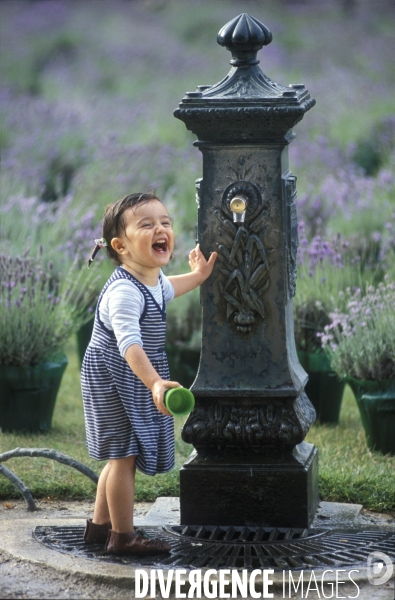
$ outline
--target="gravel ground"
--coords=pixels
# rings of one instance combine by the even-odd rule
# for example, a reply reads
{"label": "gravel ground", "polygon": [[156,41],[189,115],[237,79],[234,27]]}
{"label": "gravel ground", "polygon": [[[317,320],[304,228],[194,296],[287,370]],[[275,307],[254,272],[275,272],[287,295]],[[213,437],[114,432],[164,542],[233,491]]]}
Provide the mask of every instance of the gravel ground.
{"label": "gravel ground", "polygon": [[83,580],[40,566],[33,565],[23,561],[17,561],[4,557],[0,552],[0,597],[6,599],[79,599],[104,599],[133,598],[134,594],[127,590],[114,586],[105,585],[91,580]]}

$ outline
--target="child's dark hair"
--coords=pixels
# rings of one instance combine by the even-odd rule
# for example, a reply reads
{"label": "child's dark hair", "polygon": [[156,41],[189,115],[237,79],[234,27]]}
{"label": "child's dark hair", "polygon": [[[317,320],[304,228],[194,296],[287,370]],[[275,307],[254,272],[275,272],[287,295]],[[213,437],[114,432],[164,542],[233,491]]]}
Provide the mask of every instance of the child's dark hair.
{"label": "child's dark hair", "polygon": [[151,192],[145,193],[137,193],[128,195],[114,203],[107,206],[104,215],[102,229],[102,238],[95,241],[95,247],[88,262],[88,268],[93,261],[100,248],[105,248],[108,256],[115,264],[120,265],[121,263],[117,252],[111,247],[111,240],[123,233],[125,234],[125,227],[123,215],[126,210],[147,202],[154,200],[162,201],[158,197]]}

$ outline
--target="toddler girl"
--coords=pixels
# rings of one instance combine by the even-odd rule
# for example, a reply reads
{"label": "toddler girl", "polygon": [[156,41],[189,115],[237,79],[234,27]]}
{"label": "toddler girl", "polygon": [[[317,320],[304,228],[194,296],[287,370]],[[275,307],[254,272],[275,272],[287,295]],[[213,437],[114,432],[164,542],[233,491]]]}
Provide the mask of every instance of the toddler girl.
{"label": "toddler girl", "polygon": [[89,265],[101,247],[105,247],[108,255],[118,266],[102,290],[97,305],[92,337],[83,361],[81,377],[88,451],[91,457],[100,460],[109,460],[99,478],[93,520],[88,520],[84,536],[86,543],[105,543],[105,552],[119,554],[150,555],[169,551],[170,547],[164,540],[147,538],[146,533],[133,529],[134,480],[136,467],[148,475],[167,472],[174,466],[174,428],[173,419],[164,404],[164,395],[167,389],[181,386],[178,382],[170,381],[165,349],[166,303],[198,286],[211,274],[217,254],[213,252],[207,262],[198,245],[189,255],[190,273],[166,278],[160,269],[170,261],[174,246],[174,234],[171,220],[162,202],[154,194],[131,194],[106,208],[103,223],[103,238],[97,241]]}

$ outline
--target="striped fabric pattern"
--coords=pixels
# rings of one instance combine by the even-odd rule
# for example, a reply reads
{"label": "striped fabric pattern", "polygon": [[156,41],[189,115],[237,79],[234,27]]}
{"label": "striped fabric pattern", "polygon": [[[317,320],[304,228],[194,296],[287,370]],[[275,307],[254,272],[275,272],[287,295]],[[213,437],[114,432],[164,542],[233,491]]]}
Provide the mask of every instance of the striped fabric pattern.
{"label": "striped fabric pattern", "polygon": [[[114,332],[106,328],[99,318],[99,306],[104,293],[113,282],[120,278],[127,278],[134,283],[144,295],[145,308],[140,318],[141,332],[144,350],[154,367],[163,379],[168,380],[170,376],[165,352],[166,310],[162,287],[162,306],[159,306],[148,289],[125,269],[118,267],[104,286],[98,301],[91,341],[87,349],[82,366],[81,379],[88,452],[91,457],[98,460],[105,460],[136,455],[136,465],[139,470],[149,475],[167,472],[174,466],[174,418],[160,414],[154,403],[151,392],[132,371],[126,361],[120,354]],[[161,274],[159,278],[162,286]]]}

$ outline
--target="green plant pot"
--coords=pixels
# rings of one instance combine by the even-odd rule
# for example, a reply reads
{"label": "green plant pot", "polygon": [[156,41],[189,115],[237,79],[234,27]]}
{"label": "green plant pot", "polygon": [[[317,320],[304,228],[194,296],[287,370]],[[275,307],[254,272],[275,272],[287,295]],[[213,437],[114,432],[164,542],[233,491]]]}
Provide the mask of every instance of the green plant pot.
{"label": "green plant pot", "polygon": [[360,380],[349,377],[347,381],[353,392],[358,406],[365,432],[368,446],[371,450],[376,450],[386,454],[395,454],[395,380],[369,381]]}
{"label": "green plant pot", "polygon": [[298,351],[299,360],[309,377],[305,390],[317,413],[317,419],[322,423],[338,424],[339,420],[341,405],[345,384],[345,380],[339,380],[338,376],[332,371],[328,358],[324,353],[314,353]]}
{"label": "green plant pot", "polygon": [[83,361],[87,347],[91,339],[93,329],[94,321],[94,317],[93,317],[79,329],[77,333],[77,343],[79,360],[81,366]]}
{"label": "green plant pot", "polygon": [[32,367],[23,367],[11,365],[0,365],[0,386],[1,390],[0,405],[0,428],[6,432],[14,431],[25,432],[44,432],[51,429],[53,412],[62,377],[68,363],[67,357],[63,356],[55,361],[51,361]]}

